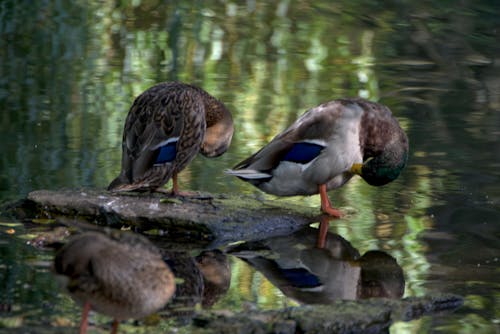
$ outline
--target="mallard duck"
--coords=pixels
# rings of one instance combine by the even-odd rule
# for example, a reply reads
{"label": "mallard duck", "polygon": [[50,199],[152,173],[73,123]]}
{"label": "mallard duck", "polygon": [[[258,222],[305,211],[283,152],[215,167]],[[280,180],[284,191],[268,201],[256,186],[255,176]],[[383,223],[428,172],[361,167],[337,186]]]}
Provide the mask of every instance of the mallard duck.
{"label": "mallard duck", "polygon": [[226,172],[252,184],[265,192],[280,196],[305,195],[320,194],[322,211],[334,217],[340,217],[342,212],[332,207],[326,191],[341,187],[355,175],[360,175],[369,185],[380,186],[386,184],[396,179],[406,164],[408,156],[408,138],[387,106],[358,98],[354,99],[339,99],[322,104],[307,111],[289,127],[256,153],[236,165],[233,169]]}
{"label": "mallard duck", "polygon": [[231,279],[231,267],[227,255],[219,250],[216,249],[212,250],[205,250],[195,257],[196,262],[203,276],[204,285],[202,307],[207,308],[213,306],[221,296],[225,294],[229,290]]}
{"label": "mallard duck", "polygon": [[173,183],[172,194],[179,194],[177,175],[195,156],[199,152],[208,157],[217,157],[224,153],[229,147],[233,133],[233,123],[231,114],[224,104],[199,87],[179,82],[168,82],[158,84],[148,89],[136,98],[130,109],[124,125],[122,151],[122,167],[120,175],[109,184],[108,190],[115,191],[154,191],[159,190],[172,178]]}
{"label": "mallard duck", "polygon": [[230,266],[227,255],[218,250],[205,250],[195,257],[186,251],[173,250],[167,251],[162,251],[164,261],[170,266],[176,278],[177,284],[175,295],[162,312],[162,317],[175,317],[177,321],[186,322],[190,322],[199,304],[206,308],[213,305],[229,288],[231,276]]}
{"label": "mallard duck", "polygon": [[67,278],[67,289],[74,300],[83,305],[83,310],[79,333],[86,333],[88,313],[91,309],[114,318],[112,333],[116,333],[119,321],[131,318],[135,319],[144,317],[158,310],[168,302],[175,290],[175,284],[174,275],[162,258],[160,251],[145,238],[137,234],[112,231],[106,234],[99,232],[85,232],[70,239],[57,253],[54,260],[54,272]]}
{"label": "mallard duck", "polygon": [[232,246],[228,250],[229,254],[233,255],[243,260],[259,271],[286,295],[300,302],[310,304],[329,304],[339,299],[364,299],[374,297],[401,298],[404,292],[404,277],[402,269],[394,258],[388,254],[381,251],[368,251],[362,257],[357,249],[353,247],[351,243],[338,234],[327,232],[323,248],[318,248],[316,244],[316,229],[308,226],[289,235],[270,238],[266,240],[254,241]]}
{"label": "mallard duck", "polygon": [[162,250],[163,259],[169,266],[172,270],[176,278],[176,290],[172,299],[161,312],[163,317],[175,317],[176,322],[185,323],[189,322],[194,315],[198,304],[202,304],[204,287],[203,275],[198,266],[195,259],[191,253],[185,250]]}
{"label": "mallard duck", "polygon": [[361,289],[358,294],[358,298],[363,299],[375,297],[380,297],[396,299],[400,298],[404,295],[405,285],[404,273],[401,266],[400,266],[395,258],[385,252],[376,250],[372,250],[365,253],[359,260],[361,267]]}

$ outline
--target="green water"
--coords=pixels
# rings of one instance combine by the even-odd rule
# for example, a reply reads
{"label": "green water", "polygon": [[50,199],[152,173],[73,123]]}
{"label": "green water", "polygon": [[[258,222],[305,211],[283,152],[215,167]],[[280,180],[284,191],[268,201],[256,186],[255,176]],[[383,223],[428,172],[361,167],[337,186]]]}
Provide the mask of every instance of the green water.
{"label": "green water", "polygon": [[[392,325],[391,333],[457,332],[498,333],[500,314],[500,208],[500,4],[496,1],[407,1],[378,3],[370,1],[233,1],[164,2],[160,1],[5,1],[0,2],[0,201],[22,198],[31,190],[88,187],[103,188],[120,172],[121,132],[128,108],[136,95],[157,82],[175,80],[197,84],[224,102],[233,113],[236,129],[231,149],[219,159],[197,158],[180,176],[181,187],[218,193],[261,194],[258,190],[222,172],[258,149],[310,107],[340,97],[360,96],[389,105],[409,136],[411,153],[408,166],[395,182],[375,189],[357,179],[330,195],[335,205],[353,213],[329,227],[348,241],[362,254],[369,250],[383,250],[396,259],[405,273],[405,296],[420,296],[447,291],[465,296],[465,306],[453,313]],[[10,331],[37,325],[55,333],[62,318],[78,323],[79,310],[57,286],[49,269],[52,254],[26,245],[26,239],[43,226],[6,225],[0,225],[0,323]],[[241,310],[250,304],[260,308],[277,308],[295,304],[260,273],[238,259],[230,256],[233,274],[229,291],[213,307]],[[318,196],[280,199],[318,207]]]}

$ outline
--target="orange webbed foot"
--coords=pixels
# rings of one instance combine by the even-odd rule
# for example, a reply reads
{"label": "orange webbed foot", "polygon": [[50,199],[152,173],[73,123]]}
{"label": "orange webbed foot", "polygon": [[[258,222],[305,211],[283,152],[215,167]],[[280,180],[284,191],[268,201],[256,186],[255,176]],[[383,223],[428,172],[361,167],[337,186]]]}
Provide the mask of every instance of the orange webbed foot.
{"label": "orange webbed foot", "polygon": [[178,191],[180,190],[174,191],[173,190],[170,192],[170,196],[177,197],[192,197],[196,198],[200,197],[200,193],[199,192],[191,191]]}
{"label": "orange webbed foot", "polygon": [[326,188],[326,184],[321,184],[323,185],[319,185],[319,190],[321,201],[321,211],[335,218],[341,218],[343,214],[337,209],[333,208],[328,197]]}
{"label": "orange webbed foot", "polygon": [[173,174],[172,177],[172,187],[171,191],[161,187],[156,189],[155,191],[161,193],[165,194],[171,197],[195,197],[199,195],[197,192],[180,191],[178,185],[178,183],[177,174]]}
{"label": "orange webbed foot", "polygon": [[196,197],[200,195],[198,192],[182,191],[180,191],[178,185],[178,180],[177,175],[175,172],[172,177],[172,189],[170,192],[170,196],[179,197]]}
{"label": "orange webbed foot", "polygon": [[331,216],[335,218],[340,218],[343,216],[342,212],[337,209],[334,208],[330,206],[331,207],[324,207],[322,206],[321,210],[322,212]]}

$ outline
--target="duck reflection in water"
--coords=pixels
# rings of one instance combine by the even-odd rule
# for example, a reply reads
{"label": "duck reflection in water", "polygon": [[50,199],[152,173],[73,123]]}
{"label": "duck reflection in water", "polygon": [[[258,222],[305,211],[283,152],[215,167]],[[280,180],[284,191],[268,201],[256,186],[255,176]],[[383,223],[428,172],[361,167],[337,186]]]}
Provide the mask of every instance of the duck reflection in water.
{"label": "duck reflection in water", "polygon": [[209,251],[204,251],[198,255],[195,259],[203,277],[204,287],[202,303],[203,308],[207,308],[215,304],[221,296],[222,296],[229,290],[231,279],[231,268],[226,254],[219,250],[207,250]]}
{"label": "duck reflection in water", "polygon": [[167,317],[174,317],[179,324],[186,324],[190,323],[196,309],[197,304],[206,309],[214,304],[228,291],[231,280],[231,269],[227,255],[221,251],[216,249],[204,250],[194,257],[189,252],[183,251],[163,251],[163,256],[164,260],[170,267],[174,273],[177,283],[176,291],[172,299],[161,312],[162,316]]}
{"label": "duck reflection in water", "polygon": [[288,236],[271,238],[264,241],[250,242],[233,247],[229,252],[247,262],[259,271],[286,295],[300,302],[308,304],[328,304],[339,299],[353,300],[374,297],[401,298],[404,292],[404,278],[402,269],[393,257],[383,251],[368,251],[363,256],[346,240],[337,234],[326,232],[323,248],[317,247],[317,229],[308,227]]}
{"label": "duck reflection in water", "polygon": [[142,318],[162,308],[171,298],[175,290],[175,281],[173,273],[163,260],[160,251],[143,236],[133,233],[110,230],[105,233],[97,232],[85,232],[70,239],[57,253],[54,260],[54,269],[57,274],[66,278],[66,287],[73,299],[83,305],[83,310],[80,328],[80,333],[87,333],[88,314],[91,309],[114,318],[112,329],[112,333],[116,333],[119,321],[131,318]]}

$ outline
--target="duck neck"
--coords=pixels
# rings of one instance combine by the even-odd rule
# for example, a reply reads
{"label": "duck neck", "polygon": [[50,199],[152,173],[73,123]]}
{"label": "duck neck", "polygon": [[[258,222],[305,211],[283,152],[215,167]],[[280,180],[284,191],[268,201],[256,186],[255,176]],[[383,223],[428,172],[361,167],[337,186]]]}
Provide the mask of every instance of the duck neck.
{"label": "duck neck", "polygon": [[233,122],[231,114],[224,104],[205,92],[204,96],[204,100],[206,123],[206,131],[204,141],[201,148],[201,153],[209,157],[214,157],[218,156],[226,151],[231,141],[233,133]]}
{"label": "duck neck", "polygon": [[205,114],[206,120],[207,129],[213,126],[218,123],[231,122],[232,124],[232,118],[230,113],[227,109],[224,104],[212,96],[207,93],[204,97]]}

